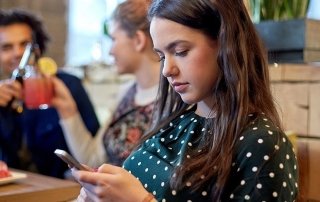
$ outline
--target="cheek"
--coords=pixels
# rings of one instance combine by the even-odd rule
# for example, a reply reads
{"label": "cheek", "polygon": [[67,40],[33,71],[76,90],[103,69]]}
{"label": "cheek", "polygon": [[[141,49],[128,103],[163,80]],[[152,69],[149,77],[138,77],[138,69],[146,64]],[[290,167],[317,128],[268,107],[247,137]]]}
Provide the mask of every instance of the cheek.
{"label": "cheek", "polygon": [[133,62],[131,57],[130,54],[126,54],[125,51],[122,51],[119,55],[119,57],[117,59],[117,69],[119,73],[132,73],[131,67],[134,62]]}
{"label": "cheek", "polygon": [[199,87],[203,89],[205,88],[212,89],[215,84],[219,74],[219,71],[216,62],[207,58],[201,58],[203,59],[198,58],[198,60],[194,60],[194,62],[190,64],[190,71],[188,71],[188,75],[192,77],[194,81],[194,82],[198,83]]}
{"label": "cheek", "polygon": [[119,46],[117,42],[115,42],[112,46],[111,50],[110,51],[113,55],[117,57],[119,54]]}
{"label": "cheek", "polygon": [[7,52],[2,51],[1,53],[0,51],[0,55],[1,61],[6,60],[8,60],[11,56],[13,54],[9,54],[11,53],[7,51]]}
{"label": "cheek", "polygon": [[13,59],[12,54],[4,53],[0,53],[0,60],[1,66],[6,66],[10,65]]}

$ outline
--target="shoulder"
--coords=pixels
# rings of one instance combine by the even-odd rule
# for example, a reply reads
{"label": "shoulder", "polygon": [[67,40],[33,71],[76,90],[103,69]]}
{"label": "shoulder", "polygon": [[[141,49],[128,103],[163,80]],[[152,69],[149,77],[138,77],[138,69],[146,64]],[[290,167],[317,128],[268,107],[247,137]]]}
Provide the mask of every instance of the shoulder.
{"label": "shoulder", "polygon": [[258,153],[272,153],[275,151],[280,150],[280,147],[284,147],[286,149],[291,149],[292,151],[292,146],[289,140],[282,130],[272,124],[267,118],[263,117],[258,117],[250,123],[242,133],[238,139],[236,143],[236,148],[237,152],[243,152],[253,150]]}
{"label": "shoulder", "polygon": [[66,86],[70,91],[72,95],[74,95],[78,93],[83,94],[85,91],[85,89],[82,83],[81,79],[76,76],[66,72],[62,70],[59,70],[56,75],[57,77],[63,81]]}
{"label": "shoulder", "polygon": [[118,100],[122,100],[126,97],[134,97],[134,96],[136,92],[136,82],[133,80],[129,80],[131,81],[128,81],[119,85],[119,89]]}
{"label": "shoulder", "polygon": [[240,199],[249,198],[255,201],[259,200],[272,201],[278,199],[277,201],[283,201],[283,199],[291,199],[295,198],[297,191],[298,172],[297,167],[297,160],[291,143],[284,133],[280,129],[276,127],[265,117],[258,117],[245,129],[238,139],[235,146],[234,155],[230,176],[231,179],[228,183],[228,187],[226,190],[227,197]]}
{"label": "shoulder", "polygon": [[236,143],[234,157],[235,164],[243,166],[238,168],[245,170],[248,169],[251,173],[252,168],[256,167],[260,169],[267,168],[276,167],[281,169],[284,166],[289,166],[292,168],[296,166],[296,158],[294,150],[292,145],[290,141],[286,135],[278,128],[273,125],[268,119],[263,117],[259,117],[252,122],[244,131],[239,138]]}
{"label": "shoulder", "polygon": [[81,83],[81,80],[76,76],[66,72],[62,70],[59,70],[56,75],[59,79],[61,79],[64,83],[75,82],[77,83]]}

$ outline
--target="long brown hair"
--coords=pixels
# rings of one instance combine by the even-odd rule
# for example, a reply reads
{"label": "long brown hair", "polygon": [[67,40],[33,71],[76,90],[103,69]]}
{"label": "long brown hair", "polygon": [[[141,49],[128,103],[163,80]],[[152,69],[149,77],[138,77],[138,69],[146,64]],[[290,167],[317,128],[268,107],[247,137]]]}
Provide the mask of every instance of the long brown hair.
{"label": "long brown hair", "polygon": [[[217,61],[218,66],[221,72],[211,94],[216,98],[214,110],[216,114],[215,119],[206,119],[207,133],[201,137],[201,153],[195,152],[191,158],[186,158],[175,170],[175,177],[171,179],[171,186],[176,189],[182,189],[187,180],[193,183],[195,191],[213,178],[217,180],[212,189],[212,198],[218,201],[229,176],[235,144],[239,136],[249,123],[248,114],[263,112],[276,126],[280,127],[280,121],[273,100],[270,89],[266,52],[257,34],[244,5],[242,0],[199,0],[195,1],[185,0],[154,0],[149,10],[149,19],[156,17],[170,20],[189,27],[200,30],[207,36],[218,41],[219,47]],[[146,135],[145,139],[149,138],[159,131],[162,127],[181,114],[190,106],[182,101],[181,97],[173,90],[165,77],[161,76],[155,115],[155,122],[151,132]],[[206,176],[203,180],[199,180],[202,175]]]}

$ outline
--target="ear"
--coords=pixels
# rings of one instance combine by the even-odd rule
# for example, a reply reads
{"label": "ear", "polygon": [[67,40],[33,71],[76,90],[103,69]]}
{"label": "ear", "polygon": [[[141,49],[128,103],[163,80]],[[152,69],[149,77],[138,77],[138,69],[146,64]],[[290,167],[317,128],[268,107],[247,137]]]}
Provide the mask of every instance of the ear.
{"label": "ear", "polygon": [[146,47],[147,42],[147,38],[146,34],[143,31],[139,30],[137,31],[136,32],[134,37],[134,41],[135,49],[140,52],[141,51]]}

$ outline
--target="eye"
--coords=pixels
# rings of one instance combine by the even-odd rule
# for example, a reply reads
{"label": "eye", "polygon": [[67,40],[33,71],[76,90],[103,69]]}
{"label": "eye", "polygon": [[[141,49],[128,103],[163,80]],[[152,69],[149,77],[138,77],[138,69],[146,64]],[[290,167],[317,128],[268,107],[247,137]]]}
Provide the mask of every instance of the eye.
{"label": "eye", "polygon": [[22,44],[23,47],[26,47],[28,44],[29,43],[32,41],[24,41]]}
{"label": "eye", "polygon": [[162,62],[165,60],[165,56],[161,53],[157,51],[155,52],[158,54],[159,58],[160,59],[157,61]]}
{"label": "eye", "polygon": [[175,56],[178,56],[183,57],[187,55],[188,53],[188,51],[186,50],[182,51],[177,51],[175,54]]}
{"label": "eye", "polygon": [[165,59],[165,57],[163,56],[159,56],[159,62],[163,62]]}
{"label": "eye", "polygon": [[1,50],[4,51],[8,51],[12,50],[12,46],[8,45],[3,45],[5,46],[1,46]]}

